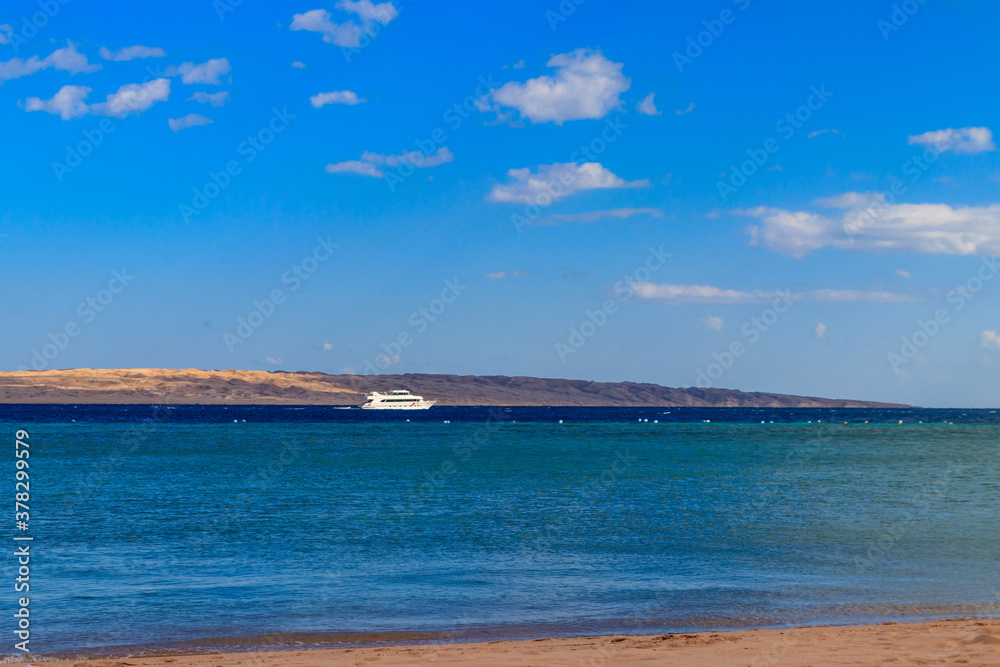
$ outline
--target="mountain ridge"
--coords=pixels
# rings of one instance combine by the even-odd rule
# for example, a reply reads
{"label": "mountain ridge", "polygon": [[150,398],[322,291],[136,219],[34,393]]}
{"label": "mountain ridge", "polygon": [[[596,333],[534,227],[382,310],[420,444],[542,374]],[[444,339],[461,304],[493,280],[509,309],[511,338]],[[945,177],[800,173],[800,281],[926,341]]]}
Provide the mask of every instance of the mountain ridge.
{"label": "mountain ridge", "polygon": [[432,374],[374,375],[336,375],[306,371],[257,371],[181,369],[66,369],[62,370],[0,372],[0,403],[194,404],[357,405],[368,392],[407,389],[440,405],[664,407],[795,407],[899,408],[911,406],[891,403],[709,388],[673,388],[650,383],[614,382],[493,375],[485,376]]}

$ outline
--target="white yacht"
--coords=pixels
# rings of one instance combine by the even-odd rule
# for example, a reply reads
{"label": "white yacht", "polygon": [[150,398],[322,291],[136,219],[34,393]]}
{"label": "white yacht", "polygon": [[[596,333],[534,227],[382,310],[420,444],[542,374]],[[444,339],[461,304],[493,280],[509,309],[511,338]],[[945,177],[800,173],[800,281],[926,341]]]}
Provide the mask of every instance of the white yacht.
{"label": "white yacht", "polygon": [[420,396],[415,396],[406,390],[395,390],[387,394],[377,392],[373,392],[369,395],[365,397],[365,401],[360,407],[363,409],[385,409],[408,410],[423,410],[428,409],[437,401],[429,401],[425,400]]}

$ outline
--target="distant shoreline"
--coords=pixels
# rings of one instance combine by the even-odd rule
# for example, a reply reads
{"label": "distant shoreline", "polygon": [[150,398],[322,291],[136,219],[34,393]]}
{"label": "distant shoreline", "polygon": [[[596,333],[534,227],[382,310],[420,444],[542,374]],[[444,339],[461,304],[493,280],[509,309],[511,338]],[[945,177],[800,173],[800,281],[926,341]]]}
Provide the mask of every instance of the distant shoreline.
{"label": "distant shoreline", "polygon": [[654,384],[626,382],[615,383],[529,377],[441,375],[437,374],[375,375],[332,375],[315,372],[306,372],[175,369],[78,369],[68,370],[0,372],[0,404],[82,404],[131,405],[154,404],[347,406],[359,404],[366,393],[402,388],[436,401],[439,406],[551,407],[663,407],[764,408],[911,408],[904,404],[844,399],[833,399],[709,388],[672,388]]}

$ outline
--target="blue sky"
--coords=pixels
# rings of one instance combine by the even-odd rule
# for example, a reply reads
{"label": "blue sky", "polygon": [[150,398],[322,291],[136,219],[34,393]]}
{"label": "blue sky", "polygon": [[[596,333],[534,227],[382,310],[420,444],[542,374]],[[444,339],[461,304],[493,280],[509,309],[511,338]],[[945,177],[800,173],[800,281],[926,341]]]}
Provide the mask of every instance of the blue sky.
{"label": "blue sky", "polygon": [[945,406],[997,407],[1000,353],[996,255],[1000,253],[1000,174],[992,129],[998,125],[997,50],[990,47],[1000,7],[970,0],[884,3],[643,2],[371,3],[152,2],[143,4],[11,1],[0,15],[0,106],[5,136],[0,222],[4,321],[0,368],[174,367],[525,375],[708,386]]}

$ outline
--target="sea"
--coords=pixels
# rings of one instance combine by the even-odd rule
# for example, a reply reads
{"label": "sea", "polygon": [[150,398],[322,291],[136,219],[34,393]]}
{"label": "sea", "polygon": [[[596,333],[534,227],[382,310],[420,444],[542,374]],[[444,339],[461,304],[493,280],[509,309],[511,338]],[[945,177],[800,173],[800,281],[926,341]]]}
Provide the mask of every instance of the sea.
{"label": "sea", "polygon": [[[309,648],[695,631],[1000,616],[1000,413],[994,410],[435,407],[427,411],[404,412],[297,406],[4,405],[0,417],[7,439],[8,547],[0,561],[6,583],[0,584],[0,654],[13,655],[21,597],[29,598],[31,652],[35,659]],[[16,461],[29,463],[28,521],[15,523]],[[14,550],[30,544],[29,592],[14,592],[20,566]],[[18,430],[26,431],[29,457],[16,459]]]}

